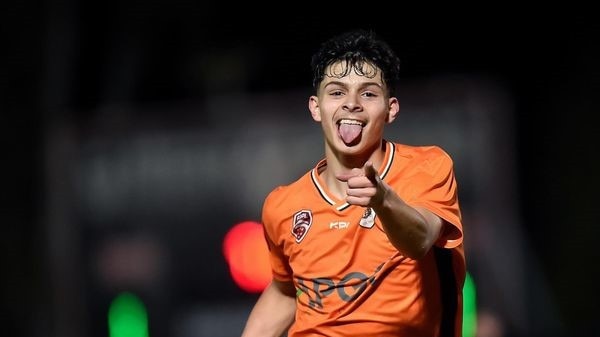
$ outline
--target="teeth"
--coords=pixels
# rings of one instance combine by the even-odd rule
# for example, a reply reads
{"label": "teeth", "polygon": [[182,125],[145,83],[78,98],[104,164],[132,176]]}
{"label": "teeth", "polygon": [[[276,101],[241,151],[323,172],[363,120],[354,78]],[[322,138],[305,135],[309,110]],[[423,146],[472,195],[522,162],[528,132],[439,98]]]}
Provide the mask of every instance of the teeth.
{"label": "teeth", "polygon": [[363,126],[363,123],[359,121],[350,119],[343,119],[339,121],[338,124],[358,125]]}

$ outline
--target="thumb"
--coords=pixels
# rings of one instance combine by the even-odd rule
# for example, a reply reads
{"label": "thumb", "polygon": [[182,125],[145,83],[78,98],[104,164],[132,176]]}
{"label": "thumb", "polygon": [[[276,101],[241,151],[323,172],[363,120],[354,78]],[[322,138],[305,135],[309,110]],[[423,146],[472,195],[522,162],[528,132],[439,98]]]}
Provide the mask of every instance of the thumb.
{"label": "thumb", "polygon": [[336,174],[336,178],[341,181],[343,182],[347,182],[350,178],[354,176],[355,175],[349,174]]}
{"label": "thumb", "polygon": [[380,179],[379,175],[377,171],[374,167],[372,161],[371,163],[370,161],[365,163],[364,168],[364,173],[367,178],[375,184],[379,184]]}
{"label": "thumb", "polygon": [[340,173],[336,174],[336,178],[341,181],[346,182],[351,178],[354,177],[359,176],[363,176],[364,174],[364,167],[363,169],[357,168],[353,168],[350,172],[344,173]]}

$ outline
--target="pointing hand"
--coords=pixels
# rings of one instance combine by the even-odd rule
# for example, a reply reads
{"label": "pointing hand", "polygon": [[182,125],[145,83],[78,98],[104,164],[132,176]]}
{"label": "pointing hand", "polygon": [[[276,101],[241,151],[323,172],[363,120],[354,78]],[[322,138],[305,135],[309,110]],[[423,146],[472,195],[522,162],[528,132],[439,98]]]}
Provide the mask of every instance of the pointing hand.
{"label": "pointing hand", "polygon": [[337,179],[344,182],[347,182],[348,186],[346,200],[349,204],[367,207],[373,207],[379,205],[383,202],[383,198],[385,194],[386,188],[385,184],[379,176],[377,171],[373,166],[372,162],[368,162],[361,168],[354,168],[349,173],[336,175]]}

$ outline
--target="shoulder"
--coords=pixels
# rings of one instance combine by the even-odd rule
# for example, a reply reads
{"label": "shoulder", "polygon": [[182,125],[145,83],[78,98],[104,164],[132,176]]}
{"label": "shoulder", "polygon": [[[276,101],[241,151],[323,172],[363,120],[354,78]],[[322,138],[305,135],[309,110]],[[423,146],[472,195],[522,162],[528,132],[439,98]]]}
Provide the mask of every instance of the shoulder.
{"label": "shoulder", "polygon": [[302,196],[306,189],[312,185],[312,181],[310,176],[311,172],[310,170],[298,179],[286,185],[281,185],[276,187],[268,193],[263,204],[263,216],[271,216],[275,213],[280,213],[284,210],[290,207],[294,200]]}
{"label": "shoulder", "polygon": [[452,169],[453,165],[453,160],[449,153],[441,147],[436,145],[418,146],[394,143],[396,156],[405,162],[406,165],[428,172],[434,173],[442,170],[446,171]]}
{"label": "shoulder", "polygon": [[280,185],[271,190],[267,195],[265,199],[265,203],[276,204],[281,202],[286,199],[288,195],[295,193],[296,191],[304,189],[307,185],[311,184],[311,179],[310,177],[311,171],[309,171],[296,180],[286,185]]}
{"label": "shoulder", "polygon": [[423,145],[419,146],[396,143],[392,143],[395,147],[395,152],[400,156],[413,158],[420,159],[429,159],[441,157],[446,157],[446,159],[451,160],[450,155],[442,147],[435,145]]}

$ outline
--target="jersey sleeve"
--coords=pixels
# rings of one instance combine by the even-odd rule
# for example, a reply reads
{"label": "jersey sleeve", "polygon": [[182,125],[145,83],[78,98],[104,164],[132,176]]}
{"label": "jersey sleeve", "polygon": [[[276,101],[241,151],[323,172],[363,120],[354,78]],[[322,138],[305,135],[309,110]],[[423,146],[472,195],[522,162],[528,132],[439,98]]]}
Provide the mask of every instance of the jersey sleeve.
{"label": "jersey sleeve", "polygon": [[411,183],[411,196],[406,202],[414,207],[422,207],[431,211],[446,221],[439,238],[435,244],[438,246],[446,248],[453,248],[459,246],[463,240],[463,236],[462,221],[457,192],[457,184],[454,172],[452,158],[444,151],[438,147],[432,147],[425,156],[422,163],[419,166],[419,172],[414,176],[415,180]]}
{"label": "jersey sleeve", "polygon": [[276,279],[280,281],[288,281],[292,280],[292,271],[284,254],[283,249],[283,240],[280,240],[281,235],[279,228],[281,228],[282,216],[277,212],[276,201],[275,201],[278,188],[271,193],[265,200],[262,211],[262,218],[263,230],[269,253],[269,258],[273,276]]}

